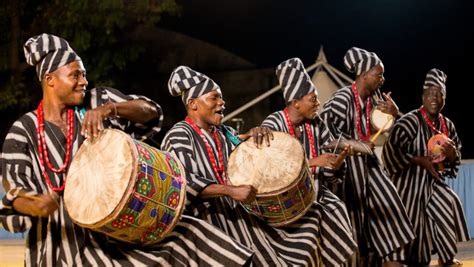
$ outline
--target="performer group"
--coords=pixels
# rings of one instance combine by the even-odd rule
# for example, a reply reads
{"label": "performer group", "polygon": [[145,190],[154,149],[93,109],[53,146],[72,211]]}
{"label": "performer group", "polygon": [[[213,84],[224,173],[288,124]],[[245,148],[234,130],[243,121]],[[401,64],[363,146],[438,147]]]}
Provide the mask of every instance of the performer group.
{"label": "performer group", "polygon": [[[86,70],[80,57],[63,38],[46,33],[30,38],[24,45],[25,61],[36,69],[43,97],[36,110],[27,113],[15,121],[5,139],[1,153],[2,183],[6,193],[0,204],[0,224],[10,232],[26,232],[25,265],[34,266],[428,266],[436,253],[439,266],[462,266],[456,258],[457,243],[470,240],[461,203],[455,192],[446,185],[446,179],[456,178],[461,159],[461,143],[453,122],[441,113],[445,104],[447,74],[435,68],[428,71],[424,84],[420,86],[421,106],[402,116],[390,94],[381,93],[385,70],[383,62],[375,53],[353,46],[343,57],[345,68],[354,75],[353,83],[336,91],[326,103],[319,102],[317,85],[313,84],[300,59],[290,58],[277,66],[276,73],[286,105],[244,134],[223,123],[225,104],[222,88],[208,76],[187,66],[177,66],[171,74],[168,83],[169,94],[181,98],[187,114],[169,130],[158,148],[142,145],[140,140],[160,131],[164,112],[158,103],[144,96],[124,94],[116,89],[107,87],[87,88]],[[78,183],[97,184],[95,174],[104,170],[92,169],[72,181],[68,180],[71,164],[78,161],[83,147],[97,145],[110,128],[127,134],[139,155],[133,184],[126,191],[130,198],[114,210],[113,222],[90,227],[78,222],[72,211],[86,204],[78,200],[71,206],[66,194],[80,190]],[[303,163],[290,185],[273,193],[260,192],[256,185],[269,177],[270,173],[250,174],[237,186],[226,170],[234,163],[230,156],[244,143],[250,142],[255,152],[263,151],[277,142],[281,132],[301,146]],[[393,127],[377,129],[371,119],[374,110],[380,111],[393,123]],[[383,131],[389,134],[383,147],[381,160],[373,153],[374,141]],[[120,153],[107,159],[99,153],[90,156],[89,161],[108,162],[123,167]],[[157,221],[137,238],[131,239],[123,233],[140,230],[145,218]],[[104,192],[105,203],[109,201],[105,192],[118,193],[111,181],[105,185],[107,190],[92,186],[89,190]],[[273,173],[289,173],[289,163],[282,159]],[[161,171],[149,162],[157,161],[157,152],[166,159]],[[251,164],[264,167],[273,158],[270,154],[267,161],[255,160]],[[179,188],[185,189],[185,201],[180,201]],[[315,195],[309,203],[304,203],[308,193]],[[273,183],[280,182],[277,174]],[[144,241],[157,241],[149,245]],[[299,151],[294,147],[288,151]]]}

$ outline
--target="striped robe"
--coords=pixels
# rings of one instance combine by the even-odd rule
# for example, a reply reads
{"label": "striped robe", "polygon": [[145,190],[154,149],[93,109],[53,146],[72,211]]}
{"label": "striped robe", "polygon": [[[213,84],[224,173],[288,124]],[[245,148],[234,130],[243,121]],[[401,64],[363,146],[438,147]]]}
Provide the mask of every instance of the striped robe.
{"label": "striped robe", "polygon": [[[40,170],[36,131],[37,117],[35,112],[29,112],[16,121],[11,128],[4,143],[2,157],[2,179],[6,194],[0,205],[0,225],[7,230],[13,232],[22,232],[28,230],[25,253],[25,265],[30,266],[140,266],[200,266],[229,265],[241,266],[252,256],[252,252],[247,248],[237,243],[215,227],[201,220],[184,215],[181,220],[170,234],[156,246],[142,248],[110,239],[104,235],[73,224],[65,209],[62,194],[59,200],[59,209],[47,218],[32,217],[18,213],[11,207],[15,196],[26,194],[46,194],[51,192]],[[51,162],[55,166],[62,166],[65,155],[66,138],[58,127],[51,123],[45,121],[45,135]],[[144,99],[154,104],[161,115],[161,107],[144,97],[126,96],[114,89],[92,89],[90,102],[92,107],[110,101],[119,102],[139,98]],[[106,121],[107,126],[129,131],[141,129],[142,133],[146,125],[126,123],[121,119]],[[75,111],[74,141],[72,151],[74,155],[83,141],[80,131],[80,119],[79,111]],[[63,182],[64,176],[51,172],[48,168],[48,175],[56,187]],[[159,120],[149,122],[155,126],[160,124],[163,119],[162,115]],[[159,126],[153,129],[159,130]]]}
{"label": "striped robe", "polygon": [[[423,167],[410,163],[412,156],[427,156],[427,141],[434,135],[434,131],[430,128],[423,118],[418,108],[403,116],[395,125],[383,149],[382,158],[387,169],[399,193],[414,227],[416,238],[399,253],[412,264],[426,264],[430,262],[431,251],[438,254],[440,259],[444,262],[454,257],[457,251],[456,243],[469,240],[466,222],[461,204],[455,192],[449,188],[446,183],[433,177]],[[445,163],[445,168],[443,174],[443,178],[456,178],[461,156],[460,151],[454,163]],[[449,136],[457,145],[458,152],[461,148],[461,143],[458,137],[453,122],[445,118]],[[441,129],[439,121],[437,121],[435,127]]]}
{"label": "striped robe", "polygon": [[[378,159],[375,155],[367,155],[351,156],[346,158],[347,170],[346,176],[342,186],[341,198],[346,204],[350,217],[359,248],[358,262],[368,257],[370,252],[375,253],[376,258],[385,257],[410,241],[414,238],[411,224],[395,188],[389,179]],[[356,109],[354,96],[350,87],[345,87],[340,89],[325,103],[323,111],[320,116],[326,123],[333,136],[339,136],[340,133],[344,138],[359,139],[356,129]],[[361,101],[362,132],[366,132],[366,109],[365,102]],[[373,98],[371,103],[375,103]]]}
{"label": "striped robe", "polygon": [[[325,266],[337,266],[341,265],[354,253],[357,246],[352,236],[352,229],[345,205],[340,199],[324,186],[324,182],[336,181],[337,177],[332,170],[317,167],[315,171],[317,175],[319,184],[318,200],[316,206],[321,219],[320,223],[320,239],[321,247],[320,247],[322,259]],[[333,139],[329,131],[323,122],[318,118],[310,122],[310,126],[317,155],[322,153],[321,147],[329,143]],[[261,127],[267,127],[275,131],[289,133],[289,131],[283,111],[277,111],[266,118],[262,123]],[[310,143],[305,129],[299,138],[299,140],[303,145],[306,155],[308,159],[312,157]]]}
{"label": "striped robe", "polygon": [[[299,265],[320,266],[318,247],[318,242],[320,214],[314,208],[310,208],[307,214],[291,225],[279,228],[271,227],[261,220],[250,214],[240,205],[227,197],[219,197],[203,200],[198,196],[208,185],[219,183],[212,167],[204,142],[196,131],[186,121],[181,121],[173,126],[171,130],[166,134],[162,144],[162,150],[174,151],[186,169],[188,184],[188,212],[213,224],[241,243],[251,248],[255,252],[253,263],[257,266],[278,266]],[[222,131],[222,127],[226,127],[235,134],[235,131],[229,127],[221,125],[217,127],[218,135],[222,146],[224,166],[227,166],[228,158],[234,146]],[[219,160],[218,151],[214,139],[204,130],[204,135],[211,147],[215,158]]]}

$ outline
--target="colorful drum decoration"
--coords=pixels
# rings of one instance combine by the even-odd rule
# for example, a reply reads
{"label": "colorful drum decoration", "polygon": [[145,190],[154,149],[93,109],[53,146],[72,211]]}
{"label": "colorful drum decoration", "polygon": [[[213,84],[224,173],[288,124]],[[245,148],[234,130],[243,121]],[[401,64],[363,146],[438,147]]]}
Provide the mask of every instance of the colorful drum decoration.
{"label": "colorful drum decoration", "polygon": [[445,156],[443,152],[443,145],[449,141],[449,139],[446,135],[442,134],[436,134],[430,138],[427,145],[428,147],[428,155],[433,163],[439,163],[445,160]]}
{"label": "colorful drum decoration", "polygon": [[119,130],[107,129],[91,142],[88,138],[82,145],[72,161],[67,177],[67,183],[64,194],[65,206],[72,220],[79,225],[105,234],[122,241],[142,245],[151,245],[159,242],[171,231],[179,220],[185,203],[186,183],[184,169],[178,159],[170,153],[161,151],[142,142],[133,139],[127,134]]}
{"label": "colorful drum decoration", "polygon": [[234,150],[230,156],[228,164],[227,172],[230,184],[235,185],[251,185],[256,188],[257,192],[256,200],[250,204],[241,203],[250,213],[255,215],[264,220],[270,225],[276,227],[288,225],[295,221],[305,214],[317,197],[317,189],[308,168],[303,148],[299,141],[288,134],[279,132],[273,132],[274,138],[271,142],[271,146],[268,147],[264,145],[260,148],[256,148],[251,138],[241,144]]}

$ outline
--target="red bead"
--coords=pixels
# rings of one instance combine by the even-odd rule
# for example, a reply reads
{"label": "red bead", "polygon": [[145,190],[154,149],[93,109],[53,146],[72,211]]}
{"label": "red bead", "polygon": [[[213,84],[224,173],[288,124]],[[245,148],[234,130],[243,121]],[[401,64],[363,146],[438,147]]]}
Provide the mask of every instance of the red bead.
{"label": "red bead", "polygon": [[369,141],[370,139],[371,130],[370,119],[370,97],[368,98],[366,103],[367,107],[366,112],[366,134],[364,135],[362,131],[361,124],[360,102],[355,82],[353,82],[352,85],[352,89],[354,96],[356,104],[356,110],[357,122],[356,129],[359,136],[362,141]]}
{"label": "red bead", "polygon": [[[441,134],[441,132],[437,129],[434,126],[434,124],[428,116],[427,117],[426,110],[425,112],[423,105],[420,109],[420,111],[424,119],[430,128],[434,131],[439,134]],[[439,118],[443,131],[444,135],[448,137],[448,132],[445,120],[443,115],[442,114],[438,114],[440,115]]]}

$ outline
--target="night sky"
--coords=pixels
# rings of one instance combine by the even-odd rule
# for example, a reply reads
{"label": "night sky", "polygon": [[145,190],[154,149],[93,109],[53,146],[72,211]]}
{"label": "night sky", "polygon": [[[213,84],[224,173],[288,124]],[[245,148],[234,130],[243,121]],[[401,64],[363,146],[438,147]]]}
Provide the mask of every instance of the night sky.
{"label": "night sky", "polygon": [[300,57],[307,67],[316,60],[320,45],[323,45],[329,63],[348,74],[343,67],[343,57],[348,48],[355,46],[377,53],[385,65],[385,84],[381,91],[392,91],[392,96],[402,112],[408,112],[420,106],[423,81],[428,70],[435,67],[444,71],[448,74],[446,106],[442,113],[454,122],[463,143],[463,158],[474,158],[474,130],[472,91],[471,80],[473,76],[473,40],[474,34],[472,18],[474,15],[471,1],[444,0],[350,1],[326,1],[306,0],[302,1],[264,0],[191,0],[178,2],[182,7],[181,17],[164,17],[159,26],[182,33],[218,46],[246,59],[260,67],[275,67],[282,61],[292,57]]}

